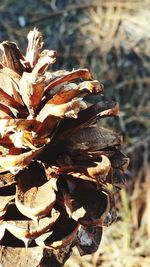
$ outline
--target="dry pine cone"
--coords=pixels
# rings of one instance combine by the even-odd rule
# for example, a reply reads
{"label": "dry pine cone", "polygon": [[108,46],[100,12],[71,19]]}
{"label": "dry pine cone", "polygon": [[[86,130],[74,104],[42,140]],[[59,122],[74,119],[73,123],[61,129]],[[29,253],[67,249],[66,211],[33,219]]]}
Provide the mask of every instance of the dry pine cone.
{"label": "dry pine cone", "polygon": [[[108,189],[109,185],[117,187],[124,183],[123,173],[126,169],[128,164],[128,158],[120,152],[121,138],[118,134],[101,126],[97,121],[107,116],[114,116],[118,114],[118,105],[114,102],[105,101],[103,95],[103,86],[97,80],[93,80],[90,73],[87,69],[53,71],[46,70],[56,61],[56,52],[48,50],[41,51],[43,43],[41,33],[35,29],[28,34],[28,45],[26,55],[22,55],[16,44],[8,41],[1,43],[0,47],[3,52],[3,58],[0,64],[0,236],[1,266],[61,266],[69,256],[72,247],[76,245],[81,255],[92,253],[96,251],[101,239],[102,227],[110,225],[116,218],[113,194]],[[98,102],[93,105],[91,100],[93,96],[97,95]],[[15,256],[15,250],[20,256]]]}

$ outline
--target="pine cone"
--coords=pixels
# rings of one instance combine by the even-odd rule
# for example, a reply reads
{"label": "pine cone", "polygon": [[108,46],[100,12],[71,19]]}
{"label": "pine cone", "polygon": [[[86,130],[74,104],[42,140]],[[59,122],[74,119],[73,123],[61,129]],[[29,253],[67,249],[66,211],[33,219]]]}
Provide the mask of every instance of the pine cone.
{"label": "pine cone", "polygon": [[[121,138],[118,134],[101,126],[97,121],[107,116],[116,116],[118,112],[118,106],[114,101],[110,102],[104,100],[103,93],[104,87],[97,80],[93,80],[91,74],[87,69],[53,71],[46,70],[56,61],[56,52],[47,50],[40,52],[43,44],[41,32],[35,29],[28,34],[28,44],[26,56],[22,55],[16,44],[7,41],[0,44],[3,54],[3,59],[0,65],[0,186],[0,228],[1,256],[2,266],[20,266],[49,266],[45,259],[54,258],[56,262],[51,266],[61,266],[68,257],[72,247],[76,245],[81,255],[92,253],[96,251],[100,243],[103,226],[109,226],[116,218],[115,204],[113,194],[108,188],[119,187],[125,182],[123,174],[128,164],[128,158],[120,152]],[[28,257],[22,257],[20,262],[13,252],[20,253],[23,249]],[[40,258],[32,260],[32,255],[38,254],[42,251]],[[92,105],[92,98],[96,96],[97,102]],[[10,262],[11,252],[13,257]],[[23,248],[25,243],[26,250]]]}

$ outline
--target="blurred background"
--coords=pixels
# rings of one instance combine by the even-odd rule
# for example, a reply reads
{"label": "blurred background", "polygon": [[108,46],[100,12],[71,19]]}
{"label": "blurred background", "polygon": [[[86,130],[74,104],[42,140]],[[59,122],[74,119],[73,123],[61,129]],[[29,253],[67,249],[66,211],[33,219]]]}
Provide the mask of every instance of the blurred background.
{"label": "blurred background", "polygon": [[114,98],[119,102],[120,108],[120,115],[119,120],[113,122],[108,120],[106,123],[108,127],[115,128],[122,133],[124,141],[123,150],[130,158],[130,164],[129,169],[126,175],[127,184],[116,197],[116,203],[118,211],[118,221],[108,228],[104,229],[104,232],[101,244],[96,254],[88,256],[80,257],[75,249],[73,255],[66,263],[64,267],[94,267],[98,266],[107,267],[150,267],[150,44],[150,0],[67,0],[27,0],[23,1],[13,0],[0,0],[0,41],[7,40],[16,42],[24,52],[27,44],[26,36],[29,30],[36,26],[44,34],[44,47],[57,50],[58,52],[58,58],[57,62],[54,66],[55,70],[61,68],[65,68],[69,70],[76,68],[89,68],[95,79],[101,80],[105,87],[106,98]]}

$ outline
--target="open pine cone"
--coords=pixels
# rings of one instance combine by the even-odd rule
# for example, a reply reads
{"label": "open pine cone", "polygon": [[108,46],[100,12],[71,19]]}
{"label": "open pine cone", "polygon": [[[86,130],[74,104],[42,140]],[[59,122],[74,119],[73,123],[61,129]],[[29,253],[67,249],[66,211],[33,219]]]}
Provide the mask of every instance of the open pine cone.
{"label": "open pine cone", "polygon": [[[56,51],[41,50],[43,44],[41,32],[35,29],[28,34],[28,44],[26,56],[22,55],[16,44],[8,41],[1,43],[0,47],[3,52],[3,58],[0,67],[0,239],[1,266],[53,266],[62,265],[68,257],[72,247],[76,245],[81,255],[92,253],[96,251],[100,243],[103,226],[109,226],[116,218],[113,193],[107,187],[120,187],[124,182],[123,172],[127,169],[128,158],[119,151],[121,143],[121,137],[112,131],[101,127],[97,121],[107,116],[114,116],[118,114],[118,105],[114,102],[105,101],[103,97],[103,86],[97,80],[93,80],[90,73],[87,69],[81,69],[70,71],[63,70],[59,71],[47,71],[48,67],[56,61]],[[33,251],[28,256],[15,260],[15,251],[23,251],[27,253]],[[42,256],[55,258],[53,265],[44,265]],[[35,255],[34,264],[31,259],[37,250],[37,245],[41,251],[45,251],[40,259]],[[97,103],[92,105],[92,98],[97,94]],[[12,256],[10,265],[10,254]]]}

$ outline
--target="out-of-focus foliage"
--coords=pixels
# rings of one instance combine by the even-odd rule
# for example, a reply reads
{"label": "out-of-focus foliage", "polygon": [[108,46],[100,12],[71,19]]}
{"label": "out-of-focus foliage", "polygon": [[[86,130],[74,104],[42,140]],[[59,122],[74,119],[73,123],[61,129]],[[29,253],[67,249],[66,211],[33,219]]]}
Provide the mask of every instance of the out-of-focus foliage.
{"label": "out-of-focus foliage", "polygon": [[[110,228],[105,230],[105,236],[98,251],[94,256],[80,258],[76,254],[66,263],[66,267],[88,266],[119,267],[146,267],[150,266],[150,169],[149,165],[150,159],[150,65],[150,33],[149,29],[150,21],[150,0],[102,0],[50,0],[28,0],[24,1],[10,0],[1,0],[0,11],[0,41],[8,39],[15,42],[20,43],[21,47],[26,47],[25,38],[28,31],[34,27],[36,27],[44,33],[45,47],[52,49],[56,49],[59,53],[58,62],[54,68],[62,67],[71,69],[74,67],[88,67],[95,76],[95,78],[100,80],[104,83],[108,97],[115,92],[115,96],[120,105],[121,110],[118,130],[121,131],[124,137],[124,149],[130,157],[130,168],[127,174],[127,179],[128,183],[127,190],[123,190],[117,199],[119,214],[117,223]],[[113,126],[118,128],[118,124]]]}

